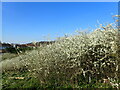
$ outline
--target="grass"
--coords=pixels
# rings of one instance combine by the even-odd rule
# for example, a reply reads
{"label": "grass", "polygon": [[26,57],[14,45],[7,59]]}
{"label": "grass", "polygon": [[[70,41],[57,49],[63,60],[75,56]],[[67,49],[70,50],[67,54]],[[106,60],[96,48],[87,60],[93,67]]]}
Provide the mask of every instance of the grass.
{"label": "grass", "polygon": [[[2,89],[6,89],[15,88],[13,89],[18,88],[20,89],[25,88],[34,88],[39,90],[41,88],[51,89],[54,88],[112,88],[110,85],[102,83],[98,83],[84,84],[78,84],[80,85],[76,87],[71,85],[63,86],[57,86],[57,87],[53,85],[48,85],[44,86],[44,87],[40,85],[40,83],[38,79],[32,75],[31,74],[29,71],[25,70],[26,71],[8,71],[2,74],[2,82],[3,86],[2,84]],[[24,77],[24,79],[15,79],[10,77]]]}
{"label": "grass", "polygon": [[2,56],[2,61],[7,59],[11,59],[20,55],[16,54],[8,53],[3,53]]}
{"label": "grass", "polygon": [[[36,77],[31,77],[31,74],[27,71],[9,71],[4,73],[3,72],[2,79],[3,77],[2,83],[3,81],[3,86],[2,87],[3,89],[14,88],[38,88],[39,87],[39,83],[38,79],[34,78]],[[20,79],[10,78],[13,77],[24,77],[24,79]]]}

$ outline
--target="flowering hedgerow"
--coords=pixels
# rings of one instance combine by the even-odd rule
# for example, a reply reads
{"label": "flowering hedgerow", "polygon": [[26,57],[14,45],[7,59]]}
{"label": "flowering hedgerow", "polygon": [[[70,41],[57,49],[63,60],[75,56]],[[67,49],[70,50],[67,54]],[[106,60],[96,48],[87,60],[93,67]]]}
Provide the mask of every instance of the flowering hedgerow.
{"label": "flowering hedgerow", "polygon": [[53,44],[45,46],[31,52],[28,52],[28,55],[22,56],[20,59],[19,63],[23,64],[20,66],[29,67],[29,71],[35,72],[35,74],[43,85],[54,85],[58,86],[67,85],[78,85],[81,83],[89,83],[93,82],[94,78],[97,81],[104,79],[102,78],[109,79],[112,83],[113,81],[118,82],[119,78],[118,74],[119,72],[118,65],[119,67],[120,55],[120,42],[119,29],[114,26],[110,24],[105,27],[102,26],[91,33],[79,32],[75,35],[71,35],[67,37],[62,37],[56,40]]}
{"label": "flowering hedgerow", "polygon": [[117,82],[118,78],[118,64],[120,51],[119,53],[120,46],[119,48],[120,43],[119,42],[118,29],[110,24],[105,27],[100,27],[102,28],[97,29],[93,32],[89,33],[80,32],[76,35],[72,35],[67,37],[62,37],[58,39],[57,39],[55,43],[42,48],[42,51],[41,49],[35,50],[37,51],[32,52],[30,56],[31,60],[29,58],[28,61],[31,65],[31,69],[29,70],[35,71],[36,74],[41,82],[41,83],[46,84],[60,85],[69,84],[78,84],[81,82],[91,83],[93,79],[99,80],[104,78],[112,80]]}

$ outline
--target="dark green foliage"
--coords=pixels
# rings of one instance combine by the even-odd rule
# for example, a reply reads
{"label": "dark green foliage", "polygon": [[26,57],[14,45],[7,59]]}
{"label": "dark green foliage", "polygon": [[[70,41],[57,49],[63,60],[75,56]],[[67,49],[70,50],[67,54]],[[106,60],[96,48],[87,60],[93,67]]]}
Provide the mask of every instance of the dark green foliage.
{"label": "dark green foliage", "polygon": [[33,48],[31,47],[17,48],[11,47],[10,48],[6,48],[6,52],[11,53],[15,53],[15,54],[23,52],[30,50],[33,50]]}
{"label": "dark green foliage", "polygon": [[17,53],[16,49],[12,47],[10,48],[6,48],[6,52],[13,53]]}

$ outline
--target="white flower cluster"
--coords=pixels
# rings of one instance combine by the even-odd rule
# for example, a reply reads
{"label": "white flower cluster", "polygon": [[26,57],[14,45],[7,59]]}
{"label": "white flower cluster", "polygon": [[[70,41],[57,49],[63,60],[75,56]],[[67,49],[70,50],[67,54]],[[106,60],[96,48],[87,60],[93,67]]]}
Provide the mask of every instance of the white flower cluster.
{"label": "white flower cluster", "polygon": [[31,53],[31,60],[28,60],[29,63],[32,59],[32,62],[31,67],[35,69],[38,76],[42,83],[43,82],[49,82],[49,80],[61,81],[71,81],[76,77],[74,76],[83,74],[87,79],[87,77],[91,78],[94,77],[98,78],[113,77],[117,79],[116,73],[118,70],[116,71],[116,67],[118,66],[119,54],[119,48],[118,50],[119,44],[118,29],[117,29],[110,24],[105,27],[103,27],[94,31],[95,32],[89,33],[87,34],[83,32],[79,32],[79,34],[71,36],[59,38],[55,43],[39,49],[33,53]]}

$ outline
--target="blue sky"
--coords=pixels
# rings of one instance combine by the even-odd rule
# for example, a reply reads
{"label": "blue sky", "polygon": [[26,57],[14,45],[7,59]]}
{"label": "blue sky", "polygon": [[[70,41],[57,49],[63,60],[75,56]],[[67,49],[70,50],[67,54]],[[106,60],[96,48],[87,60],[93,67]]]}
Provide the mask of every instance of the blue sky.
{"label": "blue sky", "polygon": [[47,37],[50,37],[53,41],[56,37],[63,36],[65,35],[63,34],[71,34],[75,32],[75,30],[84,29],[82,30],[87,29],[91,30],[97,27],[94,26],[96,25],[98,26],[97,20],[102,24],[108,23],[112,23],[113,21],[112,15],[116,15],[118,12],[118,3],[116,2],[71,2],[26,2],[3,2],[2,5],[2,31],[2,40],[3,42],[16,43],[26,43],[34,41],[40,41],[47,40]]}

